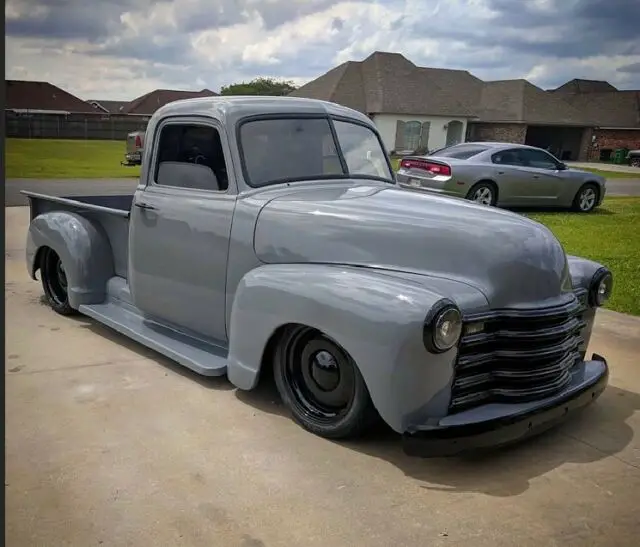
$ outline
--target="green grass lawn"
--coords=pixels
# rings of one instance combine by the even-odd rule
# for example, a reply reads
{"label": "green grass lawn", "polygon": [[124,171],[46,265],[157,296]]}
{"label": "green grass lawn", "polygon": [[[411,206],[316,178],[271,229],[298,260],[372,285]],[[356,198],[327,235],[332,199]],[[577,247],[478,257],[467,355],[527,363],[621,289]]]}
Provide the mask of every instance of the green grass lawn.
{"label": "green grass lawn", "polygon": [[640,169],[637,170],[637,172],[629,172],[611,171],[604,169],[595,168],[579,167],[578,169],[591,172],[599,175],[604,177],[608,179],[623,178],[637,179],[640,180]]}
{"label": "green grass lawn", "polygon": [[567,253],[597,261],[610,268],[614,276],[613,295],[606,307],[613,310],[640,316],[640,198],[632,197],[606,198],[603,206],[588,214],[554,212],[526,214],[528,216],[546,225],[559,239]]}
{"label": "green grass lawn", "polygon": [[34,178],[45,179],[68,178],[115,178],[138,177],[140,173],[139,167],[126,167],[119,165],[124,159],[126,141],[23,139],[6,139],[5,146],[6,178]]}

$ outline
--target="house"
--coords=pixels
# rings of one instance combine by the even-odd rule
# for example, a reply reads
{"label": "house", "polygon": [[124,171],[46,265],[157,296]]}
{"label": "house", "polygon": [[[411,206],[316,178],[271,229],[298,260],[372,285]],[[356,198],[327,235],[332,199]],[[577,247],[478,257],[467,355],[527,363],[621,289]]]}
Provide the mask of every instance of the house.
{"label": "house", "polygon": [[96,113],[91,106],[81,99],[48,82],[15,80],[5,80],[6,94],[5,111],[9,111],[15,114],[57,114]]}
{"label": "house", "polygon": [[86,102],[90,104],[96,111],[106,114],[120,114],[124,111],[125,106],[129,104],[129,101],[98,100],[87,100]]}
{"label": "house", "polygon": [[607,82],[575,79],[550,92],[551,94],[561,96],[563,100],[582,113],[590,121],[592,126],[588,159],[593,160],[607,160],[615,148],[640,149],[640,90],[618,90]]}
{"label": "house", "polygon": [[218,94],[207,89],[199,91],[184,91],[176,90],[158,89],[139,97],[126,104],[121,112],[124,114],[150,116],[158,109],[168,103],[189,98],[217,96]]}
{"label": "house", "polygon": [[502,141],[527,144],[547,149],[563,160],[585,158],[590,144],[590,133],[588,129],[592,124],[584,112],[565,101],[561,95],[554,95],[522,79],[484,82],[481,88],[476,110],[477,117],[470,126],[468,140],[487,141]]}
{"label": "house", "polygon": [[553,91],[546,91],[524,80],[483,81],[464,70],[419,67],[398,53],[375,52],[364,60],[346,62],[296,90],[291,95],[332,101],[365,113],[374,121],[388,150],[397,153],[430,150],[465,140],[498,141],[527,144],[548,149],[563,160],[592,159],[601,146],[638,148],[640,104],[637,91],[620,91],[605,81],[573,80]]}
{"label": "house", "polygon": [[454,71],[417,67],[403,56],[396,53],[376,52],[362,61],[348,61],[294,91],[289,95],[331,101],[357,110],[369,116],[377,126],[387,150],[395,153],[412,152],[417,149],[432,149],[463,141],[468,121],[475,117],[465,92],[468,86],[480,85],[481,81],[465,71]]}

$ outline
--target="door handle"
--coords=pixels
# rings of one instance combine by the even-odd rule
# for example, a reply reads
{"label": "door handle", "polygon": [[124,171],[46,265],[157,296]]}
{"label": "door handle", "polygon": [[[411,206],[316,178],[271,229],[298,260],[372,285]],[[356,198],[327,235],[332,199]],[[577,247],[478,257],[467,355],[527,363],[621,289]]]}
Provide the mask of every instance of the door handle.
{"label": "door handle", "polygon": [[153,206],[143,202],[136,202],[135,205],[137,207],[144,210],[156,210],[156,207]]}
{"label": "door handle", "polygon": [[502,175],[504,174],[504,171],[498,171],[497,174]]}
{"label": "door handle", "polygon": [[541,178],[538,176],[540,175],[533,175],[533,177],[531,178],[537,179]]}

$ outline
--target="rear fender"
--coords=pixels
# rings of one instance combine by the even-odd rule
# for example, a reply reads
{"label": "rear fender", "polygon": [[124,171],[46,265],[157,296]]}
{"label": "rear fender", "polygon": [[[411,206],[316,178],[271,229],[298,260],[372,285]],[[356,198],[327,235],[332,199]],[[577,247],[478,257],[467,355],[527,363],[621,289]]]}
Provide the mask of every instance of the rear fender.
{"label": "rear fender", "polygon": [[285,324],[301,324],[318,329],[341,345],[354,359],[367,385],[372,401],[382,418],[397,431],[403,431],[417,415],[445,415],[449,399],[449,389],[456,349],[437,355],[428,353],[423,343],[423,325],[430,308],[444,296],[419,283],[363,268],[303,264],[265,265],[247,273],[238,286],[231,311],[228,377],[233,384],[242,389],[251,389],[257,385],[265,350],[272,336]]}
{"label": "rear fender", "polygon": [[69,305],[76,310],[81,304],[94,304],[104,302],[106,295],[106,283],[114,274],[112,251],[107,236],[99,225],[75,213],[59,211],[53,211],[39,215],[33,219],[28,230],[26,258],[29,275],[34,279],[36,272],[40,267],[39,260],[45,246],[52,249],[60,256],[67,276]]}

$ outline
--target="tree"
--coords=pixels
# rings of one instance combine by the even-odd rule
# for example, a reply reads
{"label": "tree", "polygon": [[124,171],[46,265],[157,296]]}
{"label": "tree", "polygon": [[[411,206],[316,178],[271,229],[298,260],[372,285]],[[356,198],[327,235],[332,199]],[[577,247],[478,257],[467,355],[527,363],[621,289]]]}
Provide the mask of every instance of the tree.
{"label": "tree", "polygon": [[292,81],[279,81],[273,78],[258,77],[248,82],[244,82],[223,86],[220,93],[222,95],[253,95],[282,96],[287,95],[296,89]]}

